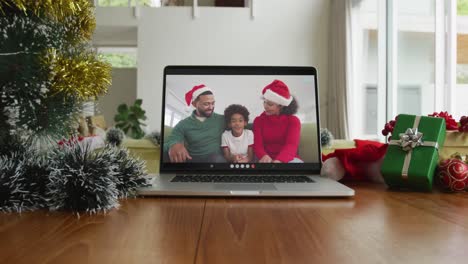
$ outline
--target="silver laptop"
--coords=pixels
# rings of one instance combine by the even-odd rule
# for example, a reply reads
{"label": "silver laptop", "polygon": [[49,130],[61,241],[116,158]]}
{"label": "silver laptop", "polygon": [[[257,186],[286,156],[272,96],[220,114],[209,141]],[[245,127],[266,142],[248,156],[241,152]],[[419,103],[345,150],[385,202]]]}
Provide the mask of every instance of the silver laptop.
{"label": "silver laptop", "polygon": [[167,66],[164,71],[162,102],[160,173],[152,178],[151,186],[138,189],[139,195],[180,196],[294,196],[345,197],[355,195],[353,190],[335,181],[320,176],[321,160],[317,71],[312,67],[211,66]]}

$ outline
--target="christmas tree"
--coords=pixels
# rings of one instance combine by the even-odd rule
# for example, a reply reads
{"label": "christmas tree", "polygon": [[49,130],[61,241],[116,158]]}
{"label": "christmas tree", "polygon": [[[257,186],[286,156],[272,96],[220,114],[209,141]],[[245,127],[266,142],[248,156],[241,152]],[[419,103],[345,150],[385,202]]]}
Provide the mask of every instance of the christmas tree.
{"label": "christmas tree", "polygon": [[82,103],[105,93],[110,82],[110,65],[101,61],[88,44],[95,26],[92,6],[89,0],[0,0],[0,126],[2,130],[0,136],[1,154],[9,153],[18,142],[33,142],[39,140],[56,141],[61,138],[70,136],[76,129],[76,122]]}
{"label": "christmas tree", "polygon": [[[95,25],[92,2],[88,0],[0,0],[0,211],[21,211],[42,208],[95,212],[118,207],[117,198],[135,194],[135,188],[144,183],[144,164],[136,161],[116,146],[108,145],[100,151],[91,150],[88,144],[80,142],[76,137],[78,120],[83,103],[95,99],[106,92],[111,81],[110,76],[111,66],[101,60],[93,50],[89,43]],[[59,146],[59,140],[67,143]]]}

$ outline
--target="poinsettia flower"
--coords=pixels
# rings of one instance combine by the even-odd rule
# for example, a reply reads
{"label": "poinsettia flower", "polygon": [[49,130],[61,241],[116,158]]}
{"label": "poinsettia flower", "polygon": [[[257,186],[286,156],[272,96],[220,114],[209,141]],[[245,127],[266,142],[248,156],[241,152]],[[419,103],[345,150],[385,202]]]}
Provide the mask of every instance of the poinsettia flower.
{"label": "poinsettia flower", "polygon": [[468,132],[468,116],[462,116],[460,119],[459,123],[460,123],[459,131],[462,132]]}
{"label": "poinsettia flower", "polygon": [[441,111],[440,113],[434,112],[433,114],[429,114],[429,116],[436,117],[444,118],[446,122],[446,130],[458,130],[458,124],[454,119],[447,111],[443,112]]}
{"label": "poinsettia flower", "polygon": [[87,137],[79,136],[72,136],[71,138],[67,140],[68,139],[63,139],[59,141],[58,140],[58,145],[63,146],[65,144],[71,146],[69,145],[75,144],[79,142],[81,142]]}

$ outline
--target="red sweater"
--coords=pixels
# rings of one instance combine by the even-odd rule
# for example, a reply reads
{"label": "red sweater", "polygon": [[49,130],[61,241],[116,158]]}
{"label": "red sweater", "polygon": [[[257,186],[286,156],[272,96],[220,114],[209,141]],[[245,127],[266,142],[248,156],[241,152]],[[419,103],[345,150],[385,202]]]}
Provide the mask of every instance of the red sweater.
{"label": "red sweater", "polygon": [[294,159],[295,157],[300,158],[297,154],[300,138],[301,123],[297,117],[292,115],[278,115],[270,116],[265,114],[265,112],[260,115],[261,116],[256,117],[253,124],[254,140],[254,144],[253,149],[258,159],[261,159],[265,155],[269,155],[274,160],[278,160],[284,163],[286,163]]}

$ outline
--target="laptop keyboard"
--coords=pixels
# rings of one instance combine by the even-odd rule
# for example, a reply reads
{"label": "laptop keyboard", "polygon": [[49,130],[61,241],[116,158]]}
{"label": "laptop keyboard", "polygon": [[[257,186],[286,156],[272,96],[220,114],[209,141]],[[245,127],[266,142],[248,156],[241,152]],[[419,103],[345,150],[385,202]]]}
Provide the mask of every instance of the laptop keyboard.
{"label": "laptop keyboard", "polygon": [[226,183],[313,183],[313,180],[306,176],[276,176],[254,175],[245,176],[229,175],[176,175],[170,182],[203,182]]}

